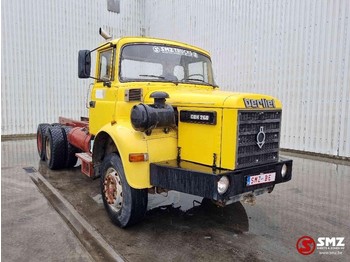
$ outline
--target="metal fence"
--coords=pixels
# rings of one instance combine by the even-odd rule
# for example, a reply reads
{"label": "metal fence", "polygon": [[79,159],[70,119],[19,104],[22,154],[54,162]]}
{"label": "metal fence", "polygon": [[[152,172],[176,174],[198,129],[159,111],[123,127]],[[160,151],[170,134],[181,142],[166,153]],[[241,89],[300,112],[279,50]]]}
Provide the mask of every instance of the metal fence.
{"label": "metal fence", "polygon": [[204,0],[188,1],[184,0],[172,1],[152,0],[147,2],[145,23],[148,35],[182,41],[201,46],[211,52],[218,84],[227,90],[270,94],[280,99],[284,106],[283,113],[281,146],[285,148],[334,155],[350,157],[350,20],[350,2],[346,0],[321,1],[315,0],[273,0],[260,1],[250,0],[218,1]]}
{"label": "metal fence", "polygon": [[92,49],[105,40],[98,33],[99,27],[103,27],[115,37],[127,35],[140,35],[144,18],[144,1],[123,1],[119,14],[107,11],[107,1],[91,0],[66,0],[54,1],[40,0],[32,1],[8,0],[2,2],[2,38],[1,97],[2,123],[1,130],[3,135],[36,133],[37,124],[45,122],[53,123],[58,121],[58,115],[77,118],[87,115],[86,103],[89,84],[92,80],[79,80],[77,74],[78,49]]}
{"label": "metal fence", "polygon": [[286,148],[340,156],[350,157],[350,65],[350,2],[346,0],[323,1],[313,0],[268,0],[264,1],[234,0],[213,1],[209,0],[154,0],[120,1],[120,14],[107,11],[107,2],[95,0],[27,1],[2,1],[2,70],[1,74],[2,120],[2,135],[35,133],[37,124],[41,122],[56,122],[58,115],[77,117],[88,114],[85,105],[89,81],[77,79],[77,50],[82,49],[92,49],[102,40],[96,31],[101,25],[115,37],[126,35],[143,35],[173,39],[200,46],[211,51],[217,82],[225,90],[271,94],[281,100],[284,106],[283,113],[281,146]]}

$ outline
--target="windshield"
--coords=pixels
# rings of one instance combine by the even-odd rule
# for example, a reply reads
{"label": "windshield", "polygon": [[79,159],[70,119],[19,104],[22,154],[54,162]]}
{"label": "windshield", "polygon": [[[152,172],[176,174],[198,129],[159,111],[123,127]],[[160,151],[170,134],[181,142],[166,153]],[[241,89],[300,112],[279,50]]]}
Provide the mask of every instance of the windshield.
{"label": "windshield", "polygon": [[210,85],[215,85],[212,71],[211,62],[208,57],[194,51],[174,46],[169,46],[154,44],[133,44],[123,47],[121,55],[120,78],[121,81],[146,81],[186,83]]}

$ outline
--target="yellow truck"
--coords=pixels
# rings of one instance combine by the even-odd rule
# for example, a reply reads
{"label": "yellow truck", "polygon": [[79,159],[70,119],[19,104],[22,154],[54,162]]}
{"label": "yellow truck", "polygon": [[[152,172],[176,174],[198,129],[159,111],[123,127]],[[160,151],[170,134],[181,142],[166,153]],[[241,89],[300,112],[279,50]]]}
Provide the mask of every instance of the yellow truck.
{"label": "yellow truck", "polygon": [[[106,210],[112,221],[121,228],[140,222],[144,216],[147,208],[148,194],[174,190],[210,199],[220,207],[273,190],[276,184],[290,181],[292,174],[292,161],[279,156],[279,145],[281,134],[282,105],[280,101],[271,96],[258,94],[229,92],[220,90],[214,79],[210,54],[201,48],[178,42],[161,39],[142,37],[124,37],[107,41],[94,50],[80,50],[78,58],[78,78],[94,78],[88,102],[89,116],[76,120],[60,117],[58,124],[39,124],[37,132],[37,145],[40,158],[46,162],[51,169],[67,168],[76,165],[78,157],[81,161],[81,168],[83,173],[93,178],[100,178],[101,193]],[[91,54],[95,50],[97,54],[95,75],[91,76]]]}

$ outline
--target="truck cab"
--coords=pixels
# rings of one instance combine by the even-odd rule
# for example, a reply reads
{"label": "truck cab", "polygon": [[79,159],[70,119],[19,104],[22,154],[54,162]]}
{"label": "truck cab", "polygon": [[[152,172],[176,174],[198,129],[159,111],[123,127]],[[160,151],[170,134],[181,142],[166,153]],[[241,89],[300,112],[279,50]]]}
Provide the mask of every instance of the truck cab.
{"label": "truck cab", "polygon": [[[146,213],[148,193],[153,193],[174,190],[210,199],[219,206],[224,206],[249,197],[253,197],[273,190],[276,184],[290,181],[292,174],[292,160],[282,158],[279,154],[279,145],[281,134],[282,103],[277,99],[267,95],[222,91],[215,82],[212,67],[210,54],[203,49],[183,43],[161,39],[141,37],[125,37],[105,42],[96,49],[96,58],[95,75],[91,76],[91,50],[79,50],[78,74],[80,78],[94,78],[89,101],[89,117],[77,121],[60,117],[60,125],[41,124],[38,128],[38,150],[40,157],[55,169],[67,167],[68,158],[78,157],[82,163],[82,172],[101,181],[101,192],[105,208],[112,221],[119,226],[125,227],[139,222]],[[57,158],[58,144],[62,144],[61,153],[66,157]],[[54,134],[59,133],[59,129],[63,132],[59,139],[54,138]],[[52,165],[53,159],[58,159],[63,163]]]}

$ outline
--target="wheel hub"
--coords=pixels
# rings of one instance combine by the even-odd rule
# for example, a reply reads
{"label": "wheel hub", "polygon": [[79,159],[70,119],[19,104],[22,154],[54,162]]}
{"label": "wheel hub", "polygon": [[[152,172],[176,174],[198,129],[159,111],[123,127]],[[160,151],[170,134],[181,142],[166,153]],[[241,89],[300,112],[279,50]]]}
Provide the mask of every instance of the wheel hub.
{"label": "wheel hub", "polygon": [[109,168],[106,173],[106,175],[104,179],[104,191],[103,189],[105,199],[110,206],[110,207],[116,211],[118,211],[122,208],[123,200],[121,181],[119,176],[117,172],[114,168]]}
{"label": "wheel hub", "polygon": [[51,153],[50,140],[47,138],[45,142],[46,154],[47,160],[50,160],[51,158]]}
{"label": "wheel hub", "polygon": [[41,134],[37,134],[37,147],[40,154],[42,150],[42,138]]}

